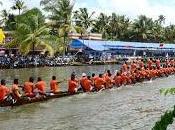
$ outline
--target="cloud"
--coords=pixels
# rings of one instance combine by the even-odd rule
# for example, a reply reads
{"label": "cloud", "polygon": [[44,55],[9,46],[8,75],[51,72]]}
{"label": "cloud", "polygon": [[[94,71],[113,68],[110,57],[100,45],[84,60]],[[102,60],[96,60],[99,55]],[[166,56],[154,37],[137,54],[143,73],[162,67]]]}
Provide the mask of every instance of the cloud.
{"label": "cloud", "polygon": [[[74,10],[76,9],[85,7],[88,8],[88,11],[91,12],[95,11],[96,12],[96,16],[101,12],[108,14],[110,14],[113,12],[114,12],[120,15],[125,15],[130,18],[134,19],[139,15],[143,14],[154,19],[157,19],[159,15],[164,15],[166,18],[166,25],[171,24],[169,23],[175,24],[175,1],[173,0],[167,2],[167,0],[72,0],[75,1],[75,6]],[[40,0],[25,0],[26,3],[29,8],[38,7],[41,9],[40,4],[39,6]],[[12,4],[12,0],[3,0],[3,5],[4,6],[0,7],[0,10],[5,9],[9,10],[13,3]]]}
{"label": "cloud", "polygon": [[175,23],[175,12],[174,14],[175,8],[175,2],[173,2],[170,4],[163,4],[165,3],[161,0],[154,1],[154,3],[152,3],[153,0],[97,0],[99,5],[100,5],[102,11],[103,10],[107,10],[111,12],[115,12],[118,14],[126,15],[127,16],[131,18],[135,18],[139,15],[143,14],[149,17],[152,17],[153,19],[157,19],[159,15],[164,15],[166,18],[166,24]]}

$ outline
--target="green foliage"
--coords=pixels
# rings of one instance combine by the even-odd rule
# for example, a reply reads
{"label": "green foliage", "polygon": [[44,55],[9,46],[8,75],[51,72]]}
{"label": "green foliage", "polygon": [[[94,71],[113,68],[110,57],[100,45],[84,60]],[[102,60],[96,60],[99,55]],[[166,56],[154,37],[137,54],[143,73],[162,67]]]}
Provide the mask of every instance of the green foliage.
{"label": "green foliage", "polygon": [[160,89],[160,93],[165,95],[165,96],[169,94],[174,95],[175,93],[175,88],[162,88],[164,89]]}
{"label": "green foliage", "polygon": [[25,2],[22,0],[14,0],[14,5],[10,8],[13,10],[18,10],[20,16],[21,13],[21,10],[23,10],[27,8],[25,5]]}
{"label": "green foliage", "polygon": [[68,45],[70,40],[69,39],[68,34],[71,32],[76,32],[76,31],[73,24],[72,23],[72,15],[73,11],[74,3],[73,3],[69,0],[41,0],[41,4],[44,8],[43,9],[48,12],[50,12],[50,15],[48,17],[51,21],[52,24],[51,27],[58,31],[57,32],[59,39],[61,39],[61,44],[59,44],[60,48],[62,48],[58,50],[64,50],[63,53],[64,54],[66,50],[67,45]]}
{"label": "green foliage", "polygon": [[89,14],[87,8],[80,8],[79,10],[74,12],[75,25],[82,28],[81,33],[85,33],[89,28],[90,30],[90,26],[91,28],[94,22],[94,20],[92,18],[95,12],[91,12],[93,13]]}
{"label": "green foliage", "polygon": [[175,116],[175,107],[174,105],[174,110],[165,112],[165,113],[162,117],[161,115],[161,120],[155,123],[155,126],[151,129],[154,130],[166,130],[168,126],[169,125],[173,123],[173,119]]}
{"label": "green foliage", "polygon": [[52,56],[54,52],[52,45],[53,41],[55,41],[56,37],[50,35],[50,30],[45,25],[44,21],[44,17],[39,9],[35,8],[31,10],[30,10],[23,14],[19,16],[17,16],[17,25],[13,35],[14,39],[11,43],[7,44],[7,47],[18,47],[21,53],[24,54],[28,54],[31,50],[33,51],[37,48],[39,48],[49,52]]}

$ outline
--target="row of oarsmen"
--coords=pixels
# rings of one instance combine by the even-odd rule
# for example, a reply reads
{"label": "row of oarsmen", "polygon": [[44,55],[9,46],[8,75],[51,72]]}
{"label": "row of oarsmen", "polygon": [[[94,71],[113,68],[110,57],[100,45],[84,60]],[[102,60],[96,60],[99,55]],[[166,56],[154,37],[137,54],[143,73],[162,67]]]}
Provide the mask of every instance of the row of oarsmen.
{"label": "row of oarsmen", "polygon": [[[129,70],[130,71],[125,71],[121,69],[121,71],[117,71],[115,75],[113,77],[109,69],[108,71],[103,74],[99,74],[99,76],[96,76],[93,72],[92,77],[83,73],[81,78],[80,79],[76,78],[75,72],[71,74],[71,78],[68,83],[68,92],[71,94],[77,93],[79,86],[81,86],[81,88],[84,92],[99,91],[104,89],[111,88],[114,86],[120,87],[122,85],[131,84],[142,81],[145,79],[151,80],[150,79],[158,77],[167,76],[175,73],[175,68],[173,67],[162,67],[158,69],[154,66],[153,69],[145,68],[141,68],[143,69],[137,68],[137,69],[133,71]],[[39,76],[36,83],[34,83],[34,78],[30,77],[29,81],[25,82],[23,86],[19,86],[18,79],[14,79],[13,85],[12,86],[10,90],[7,86],[6,88],[6,82],[5,80],[1,80],[0,91],[0,101],[3,101],[10,93],[13,97],[13,98],[17,100],[21,98],[22,96],[19,88],[22,87],[24,94],[23,96],[26,96],[32,98],[39,94],[40,96],[45,95],[49,93],[46,93],[46,82],[41,79]],[[56,94],[60,92],[59,82],[60,83],[65,81],[65,80],[57,82],[56,76],[52,76],[52,80],[50,82],[50,93]]]}

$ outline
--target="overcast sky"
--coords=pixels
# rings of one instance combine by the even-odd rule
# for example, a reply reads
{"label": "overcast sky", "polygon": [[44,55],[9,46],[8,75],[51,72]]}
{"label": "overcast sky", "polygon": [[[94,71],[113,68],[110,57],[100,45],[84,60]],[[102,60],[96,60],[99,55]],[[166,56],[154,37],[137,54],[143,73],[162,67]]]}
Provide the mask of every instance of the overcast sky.
{"label": "overcast sky", "polygon": [[[75,9],[82,7],[85,7],[89,9],[89,12],[95,11],[96,13],[96,15],[100,13],[101,12],[108,14],[109,14],[112,12],[116,12],[117,14],[124,15],[128,16],[128,17],[133,19],[142,14],[146,15],[155,19],[156,18],[160,15],[162,14],[163,15],[166,17],[166,24],[175,24],[175,0],[76,0],[75,7]],[[29,8],[38,7],[39,7],[40,0],[24,0]],[[3,3],[3,5],[0,9],[5,9],[9,10],[9,7],[11,7],[12,3],[13,0],[1,0]]]}

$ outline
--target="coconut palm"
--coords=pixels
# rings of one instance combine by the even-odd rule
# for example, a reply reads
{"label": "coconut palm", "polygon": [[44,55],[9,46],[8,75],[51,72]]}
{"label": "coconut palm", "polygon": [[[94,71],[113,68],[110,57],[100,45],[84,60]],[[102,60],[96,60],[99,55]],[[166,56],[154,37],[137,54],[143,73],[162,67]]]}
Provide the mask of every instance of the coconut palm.
{"label": "coconut palm", "polygon": [[165,23],[165,19],[166,19],[164,15],[159,15],[159,16],[158,20],[160,24]]}
{"label": "coconut palm", "polygon": [[94,20],[92,18],[95,12],[91,12],[93,13],[89,14],[87,8],[80,8],[79,10],[74,12],[74,14],[75,22],[76,26],[83,28],[83,30],[87,31],[85,32],[89,31],[93,24]]}
{"label": "coconut palm", "polygon": [[147,18],[145,15],[141,15],[138,17],[139,18],[134,21],[132,31],[133,29],[132,39],[133,37],[136,41],[145,42],[146,42],[150,40],[150,35],[152,35],[152,28],[154,24],[153,20],[151,18]]}
{"label": "coconut palm", "polygon": [[9,15],[7,11],[8,10],[2,10],[0,16],[2,19],[0,21],[0,25],[5,24],[7,22]]}
{"label": "coconut palm", "polygon": [[69,42],[68,35],[71,32],[75,32],[75,30],[73,25],[72,18],[71,20],[74,4],[69,0],[42,0],[40,4],[45,7],[43,9],[46,11],[51,13],[52,14],[48,16],[52,23],[52,27],[57,29],[59,36],[59,37],[63,37],[63,43],[65,50]]}
{"label": "coconut palm", "polygon": [[175,43],[175,34],[174,36],[175,32],[175,25],[169,25],[171,26],[167,26],[165,29],[165,36],[166,42],[173,43]]}
{"label": "coconut palm", "polygon": [[46,50],[51,54],[49,55],[53,55],[54,51],[52,47],[52,41],[55,40],[53,36],[49,35],[49,31],[51,31],[44,25],[44,21],[41,13],[38,9],[35,9],[28,11],[24,14],[20,16],[17,17],[18,21],[17,28],[14,33],[13,36],[14,40],[6,46],[11,47],[19,47],[20,52],[23,54],[28,54],[30,51],[31,50],[35,51],[35,48],[38,48]]}
{"label": "coconut palm", "polygon": [[18,10],[18,14],[20,15],[22,10],[26,9],[28,7],[25,6],[25,2],[22,0],[14,0],[15,3],[14,4],[11,8],[13,9],[11,10]]}
{"label": "coconut palm", "polygon": [[101,33],[104,39],[107,39],[107,34],[108,36],[107,30],[109,26],[109,21],[110,17],[109,17],[103,13],[100,13],[100,14],[97,19],[96,21],[95,19],[95,23],[93,27],[92,32],[99,33]]}

